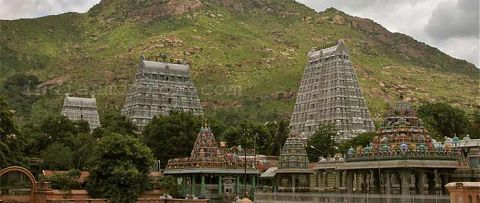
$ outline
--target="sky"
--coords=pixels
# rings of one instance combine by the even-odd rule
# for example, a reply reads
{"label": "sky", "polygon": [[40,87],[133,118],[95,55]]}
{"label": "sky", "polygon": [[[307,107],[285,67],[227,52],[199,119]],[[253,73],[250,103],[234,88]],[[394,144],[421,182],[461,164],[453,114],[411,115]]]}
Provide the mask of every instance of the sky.
{"label": "sky", "polygon": [[[330,7],[334,7],[345,12],[350,15],[372,19],[392,32],[398,32],[406,34],[420,41],[437,48],[446,53],[456,58],[464,59],[480,67],[479,28],[479,11],[480,9],[479,0],[295,0],[318,11],[322,11]],[[54,15],[66,12],[78,12],[82,13],[88,11],[93,5],[97,4],[100,0],[0,0],[0,19],[8,19],[31,18],[49,15]]]}

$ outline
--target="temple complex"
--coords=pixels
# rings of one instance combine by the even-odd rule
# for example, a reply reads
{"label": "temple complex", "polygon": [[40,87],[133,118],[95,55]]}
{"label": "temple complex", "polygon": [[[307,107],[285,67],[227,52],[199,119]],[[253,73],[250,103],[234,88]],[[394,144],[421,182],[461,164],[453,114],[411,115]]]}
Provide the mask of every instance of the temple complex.
{"label": "temple complex", "polygon": [[71,97],[67,94],[65,97],[62,109],[61,114],[62,115],[73,121],[88,121],[89,125],[92,130],[101,126],[100,124],[99,117],[97,110],[96,101],[95,97],[89,98]]}
{"label": "temple complex", "polygon": [[[321,159],[319,163],[315,168],[318,182],[316,186],[326,190],[331,189],[339,190],[344,189],[351,193],[355,191],[363,193],[398,194],[404,195],[417,194],[436,194],[436,192],[445,193],[444,185],[456,177],[451,175],[460,170],[468,168],[468,162],[460,152],[458,147],[460,142],[457,137],[447,138],[443,144],[432,139],[413,109],[408,103],[400,101],[388,112],[382,125],[372,143],[368,146],[350,147],[344,159],[329,160]],[[335,185],[328,181],[329,173],[335,180]]]}
{"label": "temple complex", "polygon": [[354,69],[350,60],[349,51],[344,42],[341,40],[334,46],[323,49],[317,51],[313,50],[308,53],[308,60],[298,93],[294,109],[290,123],[293,133],[298,134],[304,138],[308,138],[322,125],[333,125],[337,130],[339,135],[337,139],[341,140],[350,139],[361,133],[375,130],[375,127],[364,99],[362,95]]}
{"label": "temple complex", "polygon": [[181,186],[182,193],[186,195],[189,194],[202,198],[226,200],[232,200],[236,195],[243,197],[245,194],[251,198],[254,194],[257,178],[259,173],[256,168],[255,159],[250,156],[247,157],[246,149],[236,148],[233,150],[219,148],[214,136],[209,127],[205,125],[201,128],[194,145],[190,157],[169,159],[164,175],[168,175],[176,177]]}
{"label": "temple complex", "polygon": [[122,114],[131,119],[134,124],[141,130],[156,116],[161,115],[168,115],[173,110],[191,112],[195,115],[202,115],[202,109],[199,99],[197,95],[197,91],[190,77],[189,65],[185,63],[183,64],[174,64],[170,63],[146,60],[142,56],[135,80],[134,84],[129,89],[122,112]]}

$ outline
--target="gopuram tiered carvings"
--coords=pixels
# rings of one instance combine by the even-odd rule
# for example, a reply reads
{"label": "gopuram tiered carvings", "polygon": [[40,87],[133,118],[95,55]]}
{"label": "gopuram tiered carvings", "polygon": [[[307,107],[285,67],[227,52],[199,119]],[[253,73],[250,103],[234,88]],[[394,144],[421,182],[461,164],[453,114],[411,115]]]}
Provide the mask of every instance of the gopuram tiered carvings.
{"label": "gopuram tiered carvings", "polygon": [[129,89],[122,112],[122,114],[131,119],[134,124],[141,130],[156,116],[161,115],[168,115],[173,110],[177,110],[186,112],[190,112],[195,115],[199,115],[203,114],[202,108],[197,93],[197,91],[190,77],[190,70],[188,64],[178,64],[147,60],[142,56],[134,83]]}
{"label": "gopuram tiered carvings", "polygon": [[73,121],[88,121],[89,125],[92,130],[96,128],[101,127],[97,110],[96,100],[95,97],[89,98],[72,97],[67,94],[64,99],[64,101],[62,109],[61,114],[62,115]]}
{"label": "gopuram tiered carvings", "polygon": [[344,42],[341,40],[334,46],[323,49],[317,51],[313,50],[308,53],[308,60],[298,93],[293,113],[291,119],[291,131],[305,138],[309,138],[321,125],[334,125],[338,132],[337,138],[340,140],[350,139],[361,133],[375,130],[375,127],[364,99],[362,95],[354,69],[350,60],[349,51]]}

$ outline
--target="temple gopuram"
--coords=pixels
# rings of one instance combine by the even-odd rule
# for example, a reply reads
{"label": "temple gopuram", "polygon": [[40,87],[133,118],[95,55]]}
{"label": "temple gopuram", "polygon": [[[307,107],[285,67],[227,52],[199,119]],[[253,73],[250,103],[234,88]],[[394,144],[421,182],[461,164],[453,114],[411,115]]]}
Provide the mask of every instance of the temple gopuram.
{"label": "temple gopuram", "polygon": [[96,100],[93,95],[92,98],[88,98],[72,97],[67,94],[65,97],[63,105],[61,112],[61,115],[64,116],[73,121],[87,121],[89,125],[91,130],[102,126],[101,125],[99,119],[99,115],[97,111]]}
{"label": "temple gopuram", "polygon": [[[278,169],[272,172],[273,178],[274,178],[273,185],[274,191],[290,191],[294,188],[297,188],[297,190],[308,191],[310,186],[310,176],[313,172],[308,168],[309,162],[306,151],[304,139],[297,135],[291,134],[287,139],[282,149],[281,150],[278,165]],[[263,176],[262,178],[268,178]]]}
{"label": "temple gopuram", "polygon": [[387,114],[382,125],[378,130],[378,134],[370,145],[365,147],[359,146],[350,148],[344,158],[335,160],[321,160],[315,168],[318,180],[317,187],[326,187],[328,176],[322,176],[330,172],[336,179],[335,184],[330,184],[330,188],[340,190],[344,189],[351,193],[355,192],[366,193],[411,195],[410,194],[440,194],[446,192],[444,186],[451,181],[456,171],[469,168],[468,163],[458,148],[460,142],[459,137],[447,138],[443,144],[432,139],[411,105],[403,101],[399,101]]}
{"label": "temple gopuram", "polygon": [[341,141],[350,139],[361,133],[375,131],[375,127],[370,115],[369,109],[361,92],[356,74],[350,59],[349,50],[343,40],[339,40],[337,44],[320,50],[313,50],[308,53],[308,62],[305,69],[296,100],[290,123],[292,132],[306,138],[310,138],[320,125],[333,125],[338,132],[337,141]]}
{"label": "temple gopuram", "polygon": [[147,60],[142,56],[140,60],[140,64],[135,77],[135,82],[129,89],[122,112],[127,118],[131,119],[141,132],[147,124],[156,116],[163,115],[168,115],[173,110],[177,110],[186,112],[190,112],[195,115],[202,115],[203,111],[198,96],[197,91],[190,77],[190,69],[189,65],[185,63],[179,64],[157,61]]}
{"label": "temple gopuram", "polygon": [[246,156],[248,154],[246,149],[237,148],[230,150],[225,147],[219,148],[214,136],[209,127],[205,124],[200,130],[191,153],[190,157],[169,159],[164,175],[169,175],[177,178],[177,182],[181,184],[181,190],[184,196],[194,195],[200,198],[204,198],[222,200],[231,200],[237,196],[243,197],[245,194],[252,199],[256,184],[256,177],[260,174],[256,168],[255,159],[251,156]]}

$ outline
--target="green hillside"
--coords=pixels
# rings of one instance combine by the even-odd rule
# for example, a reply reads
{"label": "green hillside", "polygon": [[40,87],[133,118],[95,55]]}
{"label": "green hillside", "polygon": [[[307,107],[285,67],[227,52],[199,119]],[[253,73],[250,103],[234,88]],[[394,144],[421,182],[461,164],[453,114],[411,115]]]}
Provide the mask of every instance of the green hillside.
{"label": "green hillside", "polygon": [[353,17],[332,8],[319,13],[303,5],[290,0],[104,0],[85,14],[71,13],[34,19],[0,21],[0,84],[16,73],[25,73],[37,76],[42,83],[29,91],[37,94],[30,100],[32,109],[18,109],[25,106],[15,105],[19,119],[39,119],[47,115],[59,113],[64,93],[69,92],[73,95],[90,97],[94,93],[101,111],[111,108],[121,109],[126,93],[128,84],[132,83],[140,56],[154,57],[166,52],[170,59],[188,59],[191,63],[192,76],[207,114],[215,114],[218,118],[239,119],[247,118],[261,121],[282,118],[289,118],[306,61],[306,53],[313,47],[321,47],[343,38],[349,47],[362,90],[374,118],[379,121],[388,103],[396,99],[400,93],[413,102],[444,101],[467,110],[480,107],[479,94],[479,71],[474,65],[462,60],[455,59],[406,35],[390,32],[371,20]]}

